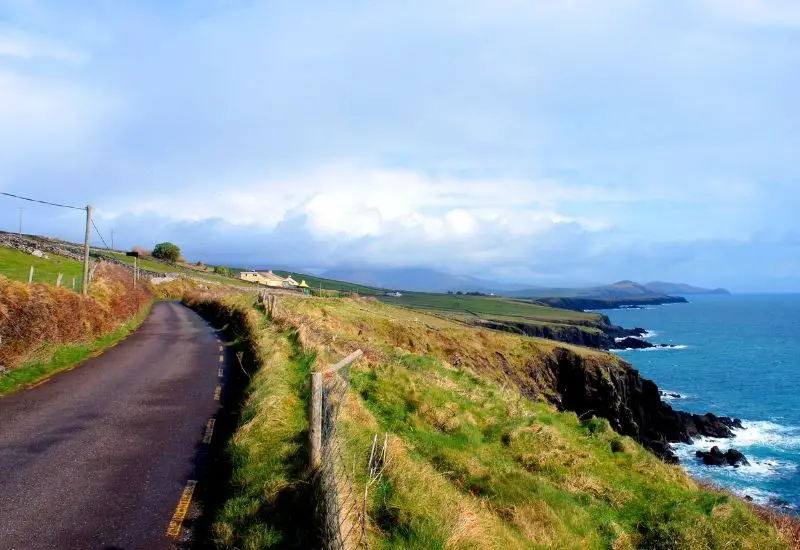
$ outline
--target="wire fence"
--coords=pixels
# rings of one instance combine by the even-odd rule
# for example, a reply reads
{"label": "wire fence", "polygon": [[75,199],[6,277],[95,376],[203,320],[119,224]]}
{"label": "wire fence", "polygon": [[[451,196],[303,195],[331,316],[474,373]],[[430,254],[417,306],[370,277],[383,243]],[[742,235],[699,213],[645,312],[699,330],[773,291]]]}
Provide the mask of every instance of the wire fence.
{"label": "wire fence", "polygon": [[[360,349],[326,371],[312,375],[311,448],[311,464],[316,466],[314,476],[317,522],[320,527],[323,547],[332,550],[346,550],[358,548],[369,548],[367,533],[367,507],[369,487],[381,477],[386,456],[388,438],[384,438],[382,447],[378,449],[378,437],[374,438],[368,461],[359,463],[358,456],[350,454],[344,447],[338,431],[339,414],[346,401],[349,388],[350,369],[354,361],[362,355]],[[314,442],[315,422],[320,426],[319,442]],[[312,411],[315,406],[319,407],[319,417]],[[313,395],[316,391],[318,395],[316,401]],[[314,375],[319,382],[314,384]],[[362,483],[357,483],[357,475]]]}

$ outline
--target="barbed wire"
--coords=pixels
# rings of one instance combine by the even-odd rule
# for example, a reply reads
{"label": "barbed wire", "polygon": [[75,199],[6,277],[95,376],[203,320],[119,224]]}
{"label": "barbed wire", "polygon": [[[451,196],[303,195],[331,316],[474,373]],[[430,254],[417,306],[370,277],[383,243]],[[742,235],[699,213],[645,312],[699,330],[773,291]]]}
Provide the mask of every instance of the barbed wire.
{"label": "barbed wire", "polygon": [[65,208],[85,211],[87,207],[79,207],[67,205],[46,201],[21,196],[10,193],[4,192],[0,192],[0,194],[14,198],[47,205]]}

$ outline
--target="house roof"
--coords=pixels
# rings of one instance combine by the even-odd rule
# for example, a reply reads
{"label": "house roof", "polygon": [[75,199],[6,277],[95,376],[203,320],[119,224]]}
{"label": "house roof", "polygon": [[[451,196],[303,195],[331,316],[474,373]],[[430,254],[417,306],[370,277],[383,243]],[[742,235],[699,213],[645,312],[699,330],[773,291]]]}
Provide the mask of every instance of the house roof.
{"label": "house roof", "polygon": [[277,282],[282,282],[285,280],[279,276],[275,274],[270,270],[270,271],[260,273],[264,278]]}

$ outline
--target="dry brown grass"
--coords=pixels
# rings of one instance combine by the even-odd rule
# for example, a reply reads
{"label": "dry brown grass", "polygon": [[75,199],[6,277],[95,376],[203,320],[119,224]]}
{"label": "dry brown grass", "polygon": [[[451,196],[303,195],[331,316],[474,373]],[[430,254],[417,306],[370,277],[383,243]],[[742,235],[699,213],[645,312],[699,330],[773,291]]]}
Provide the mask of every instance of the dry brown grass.
{"label": "dry brown grass", "polygon": [[95,272],[95,280],[90,287],[90,295],[85,297],[71,290],[40,284],[29,285],[11,280],[0,275],[0,354],[0,364],[13,368],[24,362],[45,344],[63,344],[92,340],[129,320],[151,301],[151,295],[143,288],[134,289],[132,281],[127,271],[120,267],[102,263]]}
{"label": "dry brown grass", "polygon": [[783,538],[789,545],[792,550],[800,550],[800,518],[780,513],[758,506],[754,506],[756,514],[763,520],[770,524]]}

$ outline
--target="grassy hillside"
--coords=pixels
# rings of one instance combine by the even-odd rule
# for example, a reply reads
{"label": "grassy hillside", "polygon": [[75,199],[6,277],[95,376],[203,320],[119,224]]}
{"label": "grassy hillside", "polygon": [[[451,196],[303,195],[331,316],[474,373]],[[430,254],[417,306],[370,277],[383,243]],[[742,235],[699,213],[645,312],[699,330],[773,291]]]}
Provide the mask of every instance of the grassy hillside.
{"label": "grassy hillside", "polygon": [[[180,274],[219,283],[242,287],[243,288],[254,288],[254,284],[235,278],[227,277],[213,273],[210,268],[204,269],[194,269],[187,266],[167,263],[154,260],[153,258],[141,257],[138,260],[138,268],[167,275],[172,274]],[[133,265],[135,259],[122,252],[103,249],[95,252],[102,256],[108,256],[129,265]]]}
{"label": "grassy hillside", "polygon": [[[247,313],[262,365],[252,384],[242,426],[234,438],[235,489],[215,527],[219,544],[226,548],[266,548],[308,543],[297,536],[308,531],[302,512],[305,453],[308,357],[316,357],[317,364],[330,364],[358,347],[365,355],[350,371],[351,388],[341,414],[338,434],[358,496],[366,493],[367,535],[371,548],[651,548],[655,549],[788,548],[788,543],[746,504],[725,493],[701,488],[678,467],[665,465],[631,439],[614,434],[605,420],[577,417],[548,405],[547,367],[557,346],[554,342],[484,330],[367,299],[320,299],[285,297],[271,321],[264,313]],[[614,355],[561,345],[582,357],[585,367],[610,375],[628,366]],[[366,465],[373,436],[388,440],[388,452],[381,478],[367,485]],[[251,311],[251,304],[241,298],[223,298],[227,308]],[[190,300],[196,307],[209,299],[197,296]]]}
{"label": "grassy hillside", "polygon": [[0,246],[0,274],[13,280],[27,283],[29,279],[30,267],[34,266],[34,282],[46,284],[55,285],[59,273],[63,274],[62,285],[71,287],[73,278],[76,278],[76,288],[79,288],[82,278],[82,264],[75,260],[51,254],[48,258],[38,258],[32,255],[16,250]]}
{"label": "grassy hillside", "polygon": [[384,294],[386,290],[373,287],[342,281],[318,277],[313,275],[281,270],[273,270],[274,273],[282,277],[286,277],[291,275],[299,282],[304,279],[311,288],[316,289],[332,290],[349,293],[354,292],[367,296]]}

